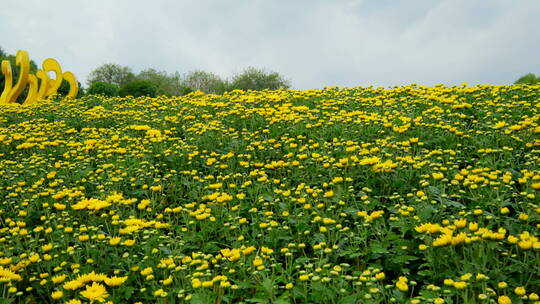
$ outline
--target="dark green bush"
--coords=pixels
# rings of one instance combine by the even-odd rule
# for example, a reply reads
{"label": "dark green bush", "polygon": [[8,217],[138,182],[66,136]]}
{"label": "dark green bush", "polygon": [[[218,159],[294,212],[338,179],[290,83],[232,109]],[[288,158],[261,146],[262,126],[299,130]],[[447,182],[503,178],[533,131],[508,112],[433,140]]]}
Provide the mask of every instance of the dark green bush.
{"label": "dark green bush", "polygon": [[144,80],[136,80],[131,82],[130,82],[125,85],[121,88],[119,92],[120,96],[129,96],[138,97],[142,96],[155,97],[157,94],[157,90],[155,86],[150,81]]}
{"label": "dark green bush", "polygon": [[101,95],[105,96],[110,97],[118,96],[119,94],[120,89],[118,85],[105,82],[96,82],[92,84],[91,84],[87,91],[87,94],[92,95]]}
{"label": "dark green bush", "polygon": [[183,86],[185,87],[181,87],[181,89],[179,91],[179,95],[186,95],[194,91],[193,89],[187,86]]}

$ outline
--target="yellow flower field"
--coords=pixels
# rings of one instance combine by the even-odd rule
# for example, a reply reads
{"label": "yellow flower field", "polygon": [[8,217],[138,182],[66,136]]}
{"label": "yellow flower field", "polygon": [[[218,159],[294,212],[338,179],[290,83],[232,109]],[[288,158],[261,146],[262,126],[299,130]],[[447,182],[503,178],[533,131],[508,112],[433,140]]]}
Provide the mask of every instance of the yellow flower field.
{"label": "yellow flower field", "polygon": [[107,98],[92,96],[76,100],[46,101],[29,106],[8,105],[0,107],[0,298],[6,303],[429,303],[540,303],[540,86],[468,86],[456,87],[411,85],[391,88],[326,88],[318,90],[234,91],[219,95],[207,95],[197,92],[174,98]]}

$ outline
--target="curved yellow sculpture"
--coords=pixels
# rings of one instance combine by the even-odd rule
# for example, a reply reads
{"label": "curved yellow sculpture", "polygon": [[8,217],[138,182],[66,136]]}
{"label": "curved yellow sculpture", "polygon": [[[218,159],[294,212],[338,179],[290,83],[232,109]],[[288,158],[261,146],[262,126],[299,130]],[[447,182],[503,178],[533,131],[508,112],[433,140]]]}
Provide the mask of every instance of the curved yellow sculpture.
{"label": "curved yellow sculpture", "polygon": [[[56,94],[64,78],[69,84],[70,88],[66,98],[76,98],[79,89],[77,80],[73,73],[69,72],[62,73],[60,65],[55,59],[49,58],[45,59],[42,64],[43,69],[38,70],[35,74],[30,74],[30,60],[27,52],[23,50],[19,50],[16,55],[16,64],[19,68],[19,75],[17,83],[13,86],[13,76],[11,64],[8,60],[3,60],[1,64],[1,71],[4,76],[4,87],[0,99],[0,104],[16,103],[17,99],[27,86],[29,87],[28,94],[22,104],[29,105],[34,103],[39,100],[52,96]],[[47,72],[55,72],[55,78],[51,80]]]}
{"label": "curved yellow sculpture", "polygon": [[37,99],[38,85],[38,81],[36,76],[32,74],[30,74],[29,76],[28,74],[28,79],[29,89],[28,94],[26,98],[23,103],[25,105],[34,103]]}
{"label": "curved yellow sculpture", "polygon": [[7,60],[3,60],[1,64],[1,71],[4,76],[5,82],[3,91],[1,95],[0,96],[0,104],[6,104],[7,102],[7,98],[12,88],[13,76],[11,66],[9,61]]}
{"label": "curved yellow sculpture", "polygon": [[50,79],[48,76],[48,74],[44,71],[40,69],[36,73],[36,75],[40,82],[39,89],[36,98],[37,100],[44,99],[46,96],[47,91],[49,87],[49,83]]}
{"label": "curved yellow sculpture", "polygon": [[62,76],[62,72],[61,68],[59,64],[55,59],[51,58],[48,58],[43,61],[42,66],[44,71],[47,72],[51,72],[51,71],[55,73],[55,80],[50,82],[50,86],[48,90],[47,89],[46,97],[56,94],[56,93],[58,89],[61,85],[63,79]]}
{"label": "curved yellow sculpture", "polygon": [[63,74],[63,79],[64,79],[69,83],[70,87],[69,91],[66,97],[68,98],[72,98],[73,99],[77,97],[78,91],[78,83],[73,73],[72,73],[68,71]]}
{"label": "curved yellow sculpture", "polygon": [[19,66],[19,76],[17,82],[10,92],[7,99],[7,103],[14,103],[22,92],[26,86],[28,82],[28,77],[30,66],[30,62],[29,57],[27,51],[19,50],[16,55],[16,65]]}

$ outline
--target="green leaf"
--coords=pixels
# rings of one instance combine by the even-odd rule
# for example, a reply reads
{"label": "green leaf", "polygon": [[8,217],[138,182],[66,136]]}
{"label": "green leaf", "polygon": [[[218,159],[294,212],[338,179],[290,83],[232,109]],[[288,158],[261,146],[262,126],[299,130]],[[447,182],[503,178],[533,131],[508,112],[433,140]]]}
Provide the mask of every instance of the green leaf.
{"label": "green leaf", "polygon": [[356,304],[358,299],[356,295],[351,295],[344,297],[339,300],[338,303],[339,304]]}
{"label": "green leaf", "polygon": [[132,295],[135,289],[134,287],[125,287],[123,293],[123,298],[125,299],[129,299]]}
{"label": "green leaf", "polygon": [[271,280],[272,279],[266,278],[262,281],[262,285],[264,289],[266,292],[267,293],[272,296],[273,294],[273,281]]}
{"label": "green leaf", "polygon": [[392,262],[399,264],[406,264],[411,261],[417,260],[419,258],[415,256],[406,255],[402,255],[400,256],[395,256],[391,258]]}
{"label": "green leaf", "polygon": [[210,299],[209,299],[208,295],[201,293],[197,293],[195,294],[194,294],[191,300],[191,303],[194,304],[206,304],[211,303]]}
{"label": "green leaf", "polygon": [[281,297],[276,300],[272,302],[274,303],[272,304],[290,304],[291,302],[288,297]]}
{"label": "green leaf", "polygon": [[269,303],[268,299],[266,298],[252,298],[250,299],[246,299],[245,302],[252,303],[257,303],[264,304]]}

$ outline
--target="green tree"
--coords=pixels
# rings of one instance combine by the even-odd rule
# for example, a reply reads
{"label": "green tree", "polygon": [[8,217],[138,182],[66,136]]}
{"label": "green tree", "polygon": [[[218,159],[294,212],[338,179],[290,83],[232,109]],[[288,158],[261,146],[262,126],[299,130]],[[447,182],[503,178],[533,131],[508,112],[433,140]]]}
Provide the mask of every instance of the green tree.
{"label": "green tree", "polygon": [[120,87],[134,80],[135,76],[132,71],[130,67],[123,66],[116,64],[104,64],[91,72],[88,77],[87,84],[90,87],[93,83],[98,82],[105,82],[118,85]]}
{"label": "green tree", "polygon": [[199,90],[206,93],[217,94],[221,94],[227,90],[228,86],[227,82],[222,79],[218,75],[213,73],[200,70],[196,70],[188,73],[184,76],[183,82],[184,86],[192,90]]}
{"label": "green tree", "polygon": [[283,88],[285,89],[290,87],[290,82],[277,72],[267,71],[263,69],[259,69],[252,67],[248,67],[243,71],[233,77],[230,85],[230,89],[255,90],[260,90],[269,89],[273,90]]}
{"label": "green tree", "polygon": [[170,75],[164,71],[158,71],[154,69],[150,68],[142,71],[135,77],[139,80],[144,80],[150,82],[156,89],[157,95],[176,96],[181,95],[183,88],[182,81],[180,75],[176,73]]}
{"label": "green tree", "polygon": [[532,73],[529,73],[521,77],[516,81],[515,80],[515,84],[526,84],[533,85],[539,83],[540,83],[540,77],[537,77],[536,75]]}
{"label": "green tree", "polygon": [[87,94],[92,95],[101,95],[105,96],[110,97],[118,96],[120,88],[119,89],[118,85],[105,82],[95,82],[88,88],[87,93]]}
{"label": "green tree", "polygon": [[120,90],[119,95],[123,97],[128,96],[138,97],[142,96],[155,97],[157,94],[157,90],[151,82],[147,80],[135,80],[130,82],[123,86]]}

